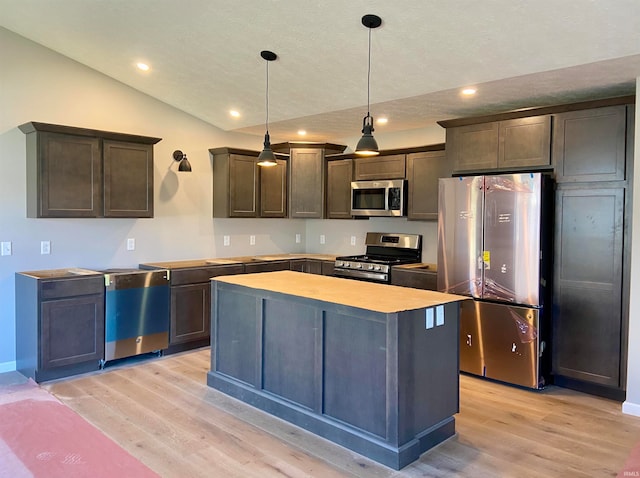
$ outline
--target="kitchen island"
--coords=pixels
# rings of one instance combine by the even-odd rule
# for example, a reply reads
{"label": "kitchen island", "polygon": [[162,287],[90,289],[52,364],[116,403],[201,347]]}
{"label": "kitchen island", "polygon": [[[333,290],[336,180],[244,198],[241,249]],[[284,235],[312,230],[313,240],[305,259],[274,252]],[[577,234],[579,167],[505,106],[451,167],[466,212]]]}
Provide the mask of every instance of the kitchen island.
{"label": "kitchen island", "polygon": [[461,296],[289,271],[218,277],[212,279],[212,313],[211,369],[207,378],[208,385],[274,415],[395,469],[399,469],[416,460],[422,453],[455,434],[454,414],[459,410],[458,325],[459,301],[467,299]]}

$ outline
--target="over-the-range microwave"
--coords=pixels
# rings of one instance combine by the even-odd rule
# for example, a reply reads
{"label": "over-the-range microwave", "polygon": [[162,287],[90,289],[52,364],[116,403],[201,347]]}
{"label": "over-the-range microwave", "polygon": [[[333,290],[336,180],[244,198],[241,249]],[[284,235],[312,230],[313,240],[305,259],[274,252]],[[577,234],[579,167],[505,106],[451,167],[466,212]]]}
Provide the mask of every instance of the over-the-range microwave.
{"label": "over-the-range microwave", "polygon": [[351,182],[351,215],[356,216],[405,216],[406,188],[406,181],[401,179],[394,180],[358,181]]}

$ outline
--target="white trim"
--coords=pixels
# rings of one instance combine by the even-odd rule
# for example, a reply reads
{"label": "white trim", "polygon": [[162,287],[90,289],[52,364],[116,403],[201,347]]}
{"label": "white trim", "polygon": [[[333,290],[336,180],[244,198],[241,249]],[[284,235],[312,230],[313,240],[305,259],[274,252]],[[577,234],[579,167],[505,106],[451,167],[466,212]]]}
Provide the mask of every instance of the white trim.
{"label": "white trim", "polygon": [[640,404],[634,403],[628,401],[624,401],[622,405],[622,412],[629,415],[639,416],[640,418]]}
{"label": "white trim", "polygon": [[12,361],[10,362],[6,362],[0,363],[0,373],[15,371],[16,371],[16,361]]}

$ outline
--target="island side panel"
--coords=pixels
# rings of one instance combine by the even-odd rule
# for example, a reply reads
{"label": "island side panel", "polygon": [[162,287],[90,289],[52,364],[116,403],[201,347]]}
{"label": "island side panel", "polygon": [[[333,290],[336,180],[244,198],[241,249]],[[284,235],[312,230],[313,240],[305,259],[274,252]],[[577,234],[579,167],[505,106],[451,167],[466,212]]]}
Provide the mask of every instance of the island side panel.
{"label": "island side panel", "polygon": [[[324,414],[385,439],[387,434],[387,392],[386,381],[387,333],[386,320],[373,320],[327,311],[325,315],[324,334]],[[370,313],[373,318],[381,314]]]}
{"label": "island side panel", "polygon": [[264,390],[297,403],[311,410],[319,412],[318,398],[321,373],[316,358],[317,336],[320,332],[321,324],[321,314],[318,308],[289,301],[265,298],[263,304],[263,386]]}
{"label": "island side panel", "polygon": [[398,326],[398,376],[399,404],[398,439],[399,443],[405,443],[413,438],[421,439],[421,434],[435,426],[440,425],[440,430],[434,431],[432,436],[423,437],[420,447],[421,451],[428,449],[454,433],[455,427],[452,416],[459,412],[459,359],[458,355],[459,339],[459,301],[429,308],[399,313]]}

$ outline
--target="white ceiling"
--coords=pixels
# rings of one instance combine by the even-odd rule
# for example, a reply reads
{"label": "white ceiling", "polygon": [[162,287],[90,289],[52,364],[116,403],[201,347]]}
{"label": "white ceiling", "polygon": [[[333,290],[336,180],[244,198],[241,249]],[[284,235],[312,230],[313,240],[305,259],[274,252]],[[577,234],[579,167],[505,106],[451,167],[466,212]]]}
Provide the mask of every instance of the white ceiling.
{"label": "white ceiling", "polygon": [[[374,117],[388,116],[389,124],[375,127],[378,142],[385,132],[426,127],[438,120],[635,93],[635,78],[640,76],[640,0],[315,0],[0,0],[0,25],[225,130],[264,135],[266,63],[258,53],[265,49],[278,53],[278,60],[269,64],[269,129],[273,139],[327,141],[358,135],[366,109],[368,31],[361,23],[362,15],[372,13],[382,17],[382,27],[372,30],[371,85],[371,112]],[[473,84],[479,89],[474,98],[461,98],[459,88]],[[140,60],[152,65],[146,74],[133,67]],[[242,113],[237,120],[228,114],[233,107]],[[301,127],[309,132],[303,139],[296,134]]]}

